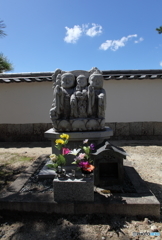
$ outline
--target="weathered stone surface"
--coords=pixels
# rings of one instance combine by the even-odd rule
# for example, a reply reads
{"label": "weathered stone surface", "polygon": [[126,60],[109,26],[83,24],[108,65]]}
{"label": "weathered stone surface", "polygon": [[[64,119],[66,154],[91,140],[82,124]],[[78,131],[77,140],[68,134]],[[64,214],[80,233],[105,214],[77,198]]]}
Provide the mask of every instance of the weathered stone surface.
{"label": "weathered stone surface", "polygon": [[91,154],[94,162],[95,169],[94,170],[94,182],[95,186],[99,186],[100,187],[105,186],[109,186],[113,185],[120,184],[122,185],[124,180],[124,176],[123,159],[126,158],[127,153],[121,148],[116,147],[107,142],[105,144],[101,144],[95,153]]}
{"label": "weathered stone surface", "polygon": [[[52,128],[52,123],[38,123],[33,124],[27,124],[31,126],[27,128],[33,129],[33,131],[30,131],[30,136],[27,136],[27,131],[24,131],[22,124],[0,124],[0,141],[3,142],[9,142],[13,141],[17,142],[34,141],[47,141],[47,138],[44,137],[44,132]],[[135,139],[142,140],[146,140],[153,139],[158,140],[162,139],[162,122],[141,122],[141,133],[140,135],[136,135],[137,133],[135,127],[134,130],[129,135],[125,135],[125,133],[124,132],[122,136],[122,131],[118,131],[116,134],[116,125],[118,124],[120,129],[120,123],[106,123],[105,126],[109,126],[113,131],[113,136],[111,136],[111,140],[120,140],[125,139],[129,140]],[[133,123],[124,123],[124,125],[127,125],[126,129],[128,129],[130,124],[134,126]],[[40,135],[38,134],[40,131]],[[117,134],[120,133],[120,135]]]}
{"label": "weathered stone surface", "polygon": [[88,72],[79,70],[80,71],[65,72],[59,69],[58,68],[52,76],[53,84],[53,93],[54,97],[51,110],[50,108],[50,117],[52,121],[54,129],[58,131],[64,131],[62,132],[73,131],[87,131],[100,130],[104,129],[105,125],[106,96],[106,92],[103,88],[103,77],[101,72],[96,68],[94,68]]}
{"label": "weathered stone surface", "polygon": [[21,140],[21,135],[20,124],[8,124],[8,130],[7,134],[9,142],[10,141],[17,141]]}
{"label": "weathered stone surface", "polygon": [[162,135],[162,122],[154,122],[154,135]]}
{"label": "weathered stone surface", "polygon": [[7,135],[8,131],[8,124],[0,124],[0,141],[2,142],[7,140],[8,139]]}
{"label": "weathered stone surface", "polygon": [[33,133],[33,124],[21,124],[20,126],[21,134],[24,138],[24,141],[30,141],[32,139]]}
{"label": "weathered stone surface", "polygon": [[67,201],[78,202],[78,201],[81,202],[94,201],[94,184],[93,177],[89,178],[75,179],[74,180],[69,178],[66,180],[57,179],[57,178],[53,180],[54,192],[54,200],[57,202]]}
{"label": "weathered stone surface", "polygon": [[129,122],[130,133],[131,137],[133,135],[134,136],[138,135],[141,136],[142,128],[142,122],[131,122],[130,124]]}
{"label": "weathered stone surface", "polygon": [[144,136],[153,136],[154,128],[154,126],[152,122],[143,122],[142,124],[142,128],[141,135]]}
{"label": "weathered stone surface", "polygon": [[128,136],[129,134],[129,124],[125,123],[116,123],[116,132],[115,132],[117,136],[120,136],[118,137],[123,136]]}
{"label": "weathered stone surface", "polygon": [[40,139],[41,142],[44,138],[44,133],[48,128],[48,124],[43,124],[39,123],[41,124],[33,124],[33,136],[35,140]]}
{"label": "weathered stone surface", "polygon": [[48,179],[46,178],[52,178],[52,179],[56,177],[57,175],[56,171],[54,169],[50,169],[48,166],[48,164],[52,164],[53,162],[52,161],[48,161],[40,171],[38,175],[38,177],[39,179],[44,178]]}
{"label": "weathered stone surface", "polygon": [[107,122],[106,121],[105,126],[110,127],[113,131],[113,137],[116,133],[116,123],[113,123],[109,122],[111,123]]}

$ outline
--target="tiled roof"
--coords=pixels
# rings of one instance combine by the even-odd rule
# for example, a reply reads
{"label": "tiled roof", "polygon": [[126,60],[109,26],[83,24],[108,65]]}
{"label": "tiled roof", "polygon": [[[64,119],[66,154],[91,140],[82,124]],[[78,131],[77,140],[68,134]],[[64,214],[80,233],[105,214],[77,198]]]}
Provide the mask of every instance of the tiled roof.
{"label": "tiled roof", "polygon": [[135,79],[139,80],[148,79],[158,79],[156,78],[162,79],[162,70],[157,69],[155,70],[119,70],[101,71],[103,72],[103,76],[105,80],[112,80],[110,79],[121,80],[123,79],[128,80]]}
{"label": "tiled roof", "polygon": [[[159,69],[155,70],[103,70],[103,76],[105,80],[113,80],[111,79],[118,80],[123,80],[121,79],[130,80],[135,79],[139,80],[148,79],[153,80],[159,78],[157,79],[162,79],[162,70],[157,70]],[[0,74],[0,83],[11,83],[16,82],[14,83],[27,82],[39,82],[52,81],[52,74],[55,72],[39,72],[35,73],[4,73]]]}
{"label": "tiled roof", "polygon": [[5,74],[7,73],[0,74],[0,83],[11,83],[16,82],[14,83],[27,82],[37,82],[52,81],[52,74],[55,72],[42,72],[38,73],[14,73],[8,74],[10,73]]}

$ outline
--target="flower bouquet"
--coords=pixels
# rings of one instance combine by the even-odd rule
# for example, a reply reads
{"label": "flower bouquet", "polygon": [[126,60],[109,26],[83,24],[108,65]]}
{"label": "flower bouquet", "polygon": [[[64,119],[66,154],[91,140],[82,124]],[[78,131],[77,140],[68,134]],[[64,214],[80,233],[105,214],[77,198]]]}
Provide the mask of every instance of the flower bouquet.
{"label": "flower bouquet", "polygon": [[[56,155],[57,154],[52,154],[51,153],[50,158],[52,162],[53,163],[46,165],[50,168],[55,168],[58,173],[62,173],[62,166],[66,165],[66,160],[65,155],[70,154],[75,155],[74,162],[73,160],[72,164],[77,164],[78,168],[76,169],[80,169],[84,174],[89,174],[93,172],[94,168],[93,164],[92,166],[91,151],[94,150],[94,144],[92,144],[88,145],[88,139],[84,140],[83,143],[83,147],[78,148],[80,149],[75,149],[71,150],[65,147],[68,143],[69,137],[69,135],[64,133],[60,135],[60,139],[56,139],[55,144],[56,142],[55,146],[59,151],[60,149],[60,154]],[[80,151],[83,150],[83,152]]]}
{"label": "flower bouquet", "polygon": [[[91,158],[91,151],[94,150],[94,144],[92,144],[88,145],[88,139],[87,139],[83,141],[84,146],[78,149],[74,149],[74,150],[69,152],[68,154],[72,154],[76,156],[74,159],[74,163],[73,161],[72,164],[76,164],[78,165],[78,169],[80,169],[84,174],[88,174],[92,173],[95,167],[92,164],[93,160]],[[80,153],[81,150],[83,150],[84,151]]]}
{"label": "flower bouquet", "polygon": [[65,155],[69,153],[71,151],[67,148],[65,148],[65,146],[68,142],[69,136],[68,134],[64,134],[64,133],[60,135],[60,139],[56,139],[55,143],[56,143],[55,147],[59,150],[60,150],[60,154],[56,155],[57,154],[52,154],[51,153],[50,158],[52,162],[53,163],[46,165],[50,168],[52,168],[56,169],[56,171],[62,172],[62,166],[66,165],[66,160]]}

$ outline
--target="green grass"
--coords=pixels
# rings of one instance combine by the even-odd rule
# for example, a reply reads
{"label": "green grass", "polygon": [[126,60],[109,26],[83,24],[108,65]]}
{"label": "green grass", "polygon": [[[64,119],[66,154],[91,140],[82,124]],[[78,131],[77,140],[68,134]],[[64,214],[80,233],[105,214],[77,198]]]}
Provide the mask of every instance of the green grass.
{"label": "green grass", "polygon": [[[16,153],[0,153],[0,162],[0,166],[5,165],[5,166],[13,164],[19,162],[29,162],[33,159],[32,157],[22,156]],[[1,159],[2,157],[3,159],[2,161]]]}
{"label": "green grass", "polygon": [[10,159],[10,160],[7,161],[6,164],[7,165],[13,164],[17,162],[28,162],[32,160],[32,158],[30,157],[22,156],[18,154],[10,154],[12,155]]}
{"label": "green grass", "polygon": [[15,178],[17,174],[21,173],[21,171],[23,171],[26,166],[29,166],[28,162],[32,161],[34,159],[31,157],[25,156],[15,153],[3,152],[5,153],[0,153],[0,190],[2,189],[4,185],[6,185],[8,181],[13,181]]}

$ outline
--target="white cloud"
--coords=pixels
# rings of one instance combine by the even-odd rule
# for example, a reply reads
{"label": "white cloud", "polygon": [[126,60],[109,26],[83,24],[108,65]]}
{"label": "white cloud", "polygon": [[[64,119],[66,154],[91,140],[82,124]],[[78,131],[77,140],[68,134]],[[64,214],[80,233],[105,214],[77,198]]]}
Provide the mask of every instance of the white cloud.
{"label": "white cloud", "polygon": [[66,31],[66,37],[64,39],[65,42],[70,43],[76,43],[77,41],[81,36],[83,31],[82,28],[78,25],[76,25],[72,28],[65,27]]}
{"label": "white cloud", "polygon": [[[85,30],[86,35],[92,37],[97,36],[95,35],[100,35],[102,32],[102,26],[94,23],[92,23],[92,27],[88,29]],[[88,25],[86,25],[86,28],[88,28]]]}
{"label": "white cloud", "polygon": [[68,26],[65,27],[66,31],[66,35],[64,39],[65,42],[70,43],[76,43],[83,34],[88,35],[86,36],[93,37],[99,35],[102,33],[102,26],[98,24],[92,23],[92,27],[89,28],[89,24],[83,24],[82,26],[76,25],[75,24],[73,28],[66,27]]}
{"label": "white cloud", "polygon": [[116,51],[117,50],[121,47],[124,47],[127,41],[132,38],[135,37],[137,37],[137,34],[133,34],[135,35],[129,35],[126,37],[122,37],[121,39],[117,40],[106,40],[106,42],[102,43],[99,48],[99,49],[104,50],[106,50],[110,48],[112,51]]}
{"label": "white cloud", "polygon": [[162,68],[162,62],[161,60],[160,65]]}
{"label": "white cloud", "polygon": [[134,41],[136,43],[142,42],[144,40],[141,36],[139,39]]}

